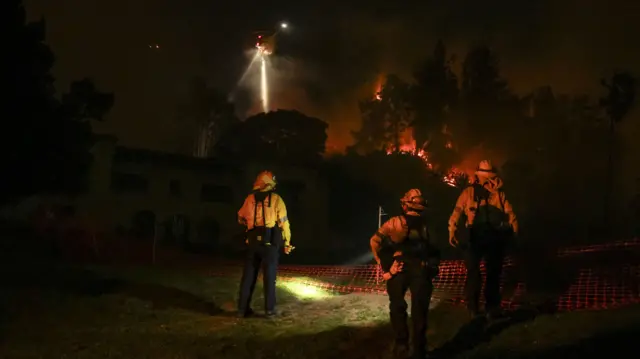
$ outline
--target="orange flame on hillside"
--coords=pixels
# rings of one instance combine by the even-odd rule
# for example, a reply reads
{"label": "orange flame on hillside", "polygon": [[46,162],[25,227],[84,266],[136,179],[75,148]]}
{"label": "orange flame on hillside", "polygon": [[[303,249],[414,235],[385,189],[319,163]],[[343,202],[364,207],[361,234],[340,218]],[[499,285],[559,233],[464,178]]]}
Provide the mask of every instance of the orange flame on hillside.
{"label": "orange flame on hillside", "polygon": [[383,75],[380,75],[377,79],[375,83],[375,87],[374,98],[375,99],[379,101],[382,99],[381,94],[382,89],[383,85],[385,79]]}
{"label": "orange flame on hillside", "polygon": [[[430,171],[434,171],[438,167],[429,159],[429,153],[423,149],[418,147],[415,139],[413,135],[413,128],[410,127],[403,131],[400,135],[398,148],[396,150],[395,145],[387,145],[386,152],[388,156],[395,153],[399,154],[415,156],[421,159]],[[457,187],[461,184],[461,180],[467,176],[466,172],[456,167],[452,167],[446,171],[442,177],[442,181],[446,184],[452,187]],[[381,93],[385,78],[382,74],[376,79],[375,88],[374,99],[379,101],[382,100]],[[453,149],[453,145],[452,141],[448,141],[444,146],[448,149]],[[446,125],[442,133],[450,134]]]}
{"label": "orange flame on hillside", "polygon": [[[433,171],[436,166],[430,161],[428,152],[423,149],[417,149],[416,142],[413,136],[413,128],[409,128],[401,134],[399,143],[400,143],[398,150],[396,150],[394,145],[389,145],[386,149],[387,156],[396,153],[414,156],[421,158],[429,170]],[[442,178],[443,182],[448,185],[454,187],[458,186],[462,177],[466,175],[465,172],[455,167],[451,167],[448,171],[446,171]],[[446,143],[446,148],[452,148],[454,144],[450,141]]]}

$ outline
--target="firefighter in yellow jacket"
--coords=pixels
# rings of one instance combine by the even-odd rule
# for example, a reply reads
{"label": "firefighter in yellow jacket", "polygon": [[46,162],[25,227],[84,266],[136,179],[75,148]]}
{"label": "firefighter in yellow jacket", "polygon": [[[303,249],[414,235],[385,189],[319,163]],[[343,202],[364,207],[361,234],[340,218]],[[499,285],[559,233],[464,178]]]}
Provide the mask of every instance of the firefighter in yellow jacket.
{"label": "firefighter in yellow jacket", "polygon": [[401,200],[403,214],[389,219],[373,236],[370,241],[371,250],[376,261],[380,266],[386,283],[390,304],[390,317],[395,336],[394,353],[396,357],[405,358],[408,352],[409,332],[407,322],[407,304],[404,298],[408,289],[411,293],[411,313],[413,328],[413,358],[422,359],[427,357],[427,344],[426,337],[428,312],[433,288],[432,280],[438,273],[439,259],[439,251],[433,244],[425,218],[421,215],[426,207],[426,202],[419,189],[410,189]]}
{"label": "firefighter in yellow jacket", "polygon": [[[467,271],[467,280],[465,292],[467,307],[471,315],[477,315],[479,311],[479,302],[482,283],[480,268],[480,263],[484,258],[486,271],[485,300],[486,313],[490,317],[502,315],[501,304],[500,283],[507,244],[518,234],[518,224],[515,213],[502,188],[503,182],[490,161],[484,160],[479,163],[474,176],[474,181],[472,185],[463,190],[458,199],[449,221],[449,242],[452,246],[461,248],[464,252]],[[465,227],[469,229],[469,242],[461,245],[456,236],[459,221],[463,212],[466,216]]]}
{"label": "firefighter in yellow jacket", "polygon": [[270,171],[263,171],[258,176],[254,184],[253,191],[245,200],[243,205],[238,212],[238,221],[247,228],[246,234],[247,254],[241,281],[238,305],[238,317],[246,317],[252,315],[253,311],[250,305],[260,267],[263,269],[263,280],[265,303],[265,311],[268,318],[277,315],[275,308],[276,302],[276,275],[279,256],[279,251],[283,249],[285,254],[289,254],[294,248],[291,244],[291,233],[285,204],[282,198],[275,192],[276,182],[275,176]]}

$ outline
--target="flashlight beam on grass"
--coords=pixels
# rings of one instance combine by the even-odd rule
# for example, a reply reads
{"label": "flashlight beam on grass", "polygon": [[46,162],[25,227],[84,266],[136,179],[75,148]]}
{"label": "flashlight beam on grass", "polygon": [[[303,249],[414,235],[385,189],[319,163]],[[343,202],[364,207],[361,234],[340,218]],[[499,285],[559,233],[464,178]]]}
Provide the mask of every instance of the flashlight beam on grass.
{"label": "flashlight beam on grass", "polygon": [[310,279],[295,278],[279,282],[278,285],[283,288],[296,297],[302,299],[308,299],[315,300],[332,297],[333,295],[329,292],[320,288],[319,289],[319,285],[313,285],[313,283]]}

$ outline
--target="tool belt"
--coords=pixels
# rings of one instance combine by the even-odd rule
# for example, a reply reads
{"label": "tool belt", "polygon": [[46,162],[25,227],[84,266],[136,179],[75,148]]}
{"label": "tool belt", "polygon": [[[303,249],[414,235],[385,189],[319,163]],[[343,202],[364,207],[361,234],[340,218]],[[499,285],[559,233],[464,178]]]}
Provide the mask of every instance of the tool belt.
{"label": "tool belt", "polygon": [[255,247],[256,246],[275,246],[280,247],[283,245],[283,241],[282,234],[280,229],[276,227],[267,227],[262,226],[258,227],[255,227],[246,233],[249,246]]}

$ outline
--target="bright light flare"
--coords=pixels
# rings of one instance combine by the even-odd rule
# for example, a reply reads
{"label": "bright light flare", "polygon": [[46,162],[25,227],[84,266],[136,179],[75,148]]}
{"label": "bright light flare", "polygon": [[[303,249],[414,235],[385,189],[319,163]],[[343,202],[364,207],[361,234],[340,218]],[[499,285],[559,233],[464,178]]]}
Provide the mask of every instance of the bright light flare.
{"label": "bright light flare", "polygon": [[288,24],[285,22],[284,22],[280,24],[280,26],[282,29],[286,29],[288,28]]}
{"label": "bright light flare", "polygon": [[269,108],[268,98],[269,92],[268,88],[267,69],[265,54],[261,54],[261,97],[263,109],[264,112],[267,113]]}

